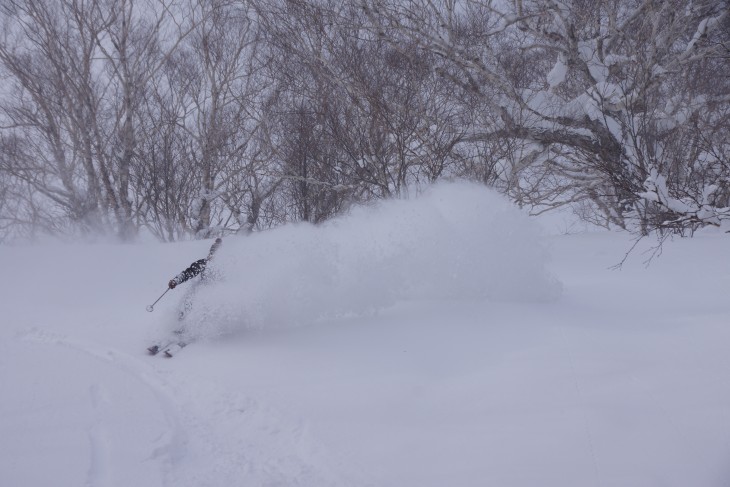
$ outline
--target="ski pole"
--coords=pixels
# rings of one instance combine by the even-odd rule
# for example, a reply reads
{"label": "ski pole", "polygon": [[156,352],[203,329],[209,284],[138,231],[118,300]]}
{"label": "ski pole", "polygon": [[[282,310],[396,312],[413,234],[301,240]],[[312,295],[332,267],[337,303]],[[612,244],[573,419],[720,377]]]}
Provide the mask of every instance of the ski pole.
{"label": "ski pole", "polygon": [[146,309],[148,312],[152,312],[154,309],[155,304],[157,304],[157,302],[171,289],[169,288],[152,304],[147,306]]}

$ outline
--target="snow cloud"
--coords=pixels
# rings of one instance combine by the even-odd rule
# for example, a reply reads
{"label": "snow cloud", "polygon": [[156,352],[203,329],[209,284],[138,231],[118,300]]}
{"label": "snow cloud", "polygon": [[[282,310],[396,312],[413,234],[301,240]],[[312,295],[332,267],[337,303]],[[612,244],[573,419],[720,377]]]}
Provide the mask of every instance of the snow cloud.
{"label": "snow cloud", "polygon": [[504,301],[542,301],[556,299],[561,293],[561,284],[545,270],[546,255],[535,223],[499,195],[481,186],[468,183],[441,183],[430,188],[417,197],[385,201],[369,207],[356,208],[347,215],[319,226],[304,224],[290,225],[244,237],[227,238],[214,264],[223,278],[211,286],[198,286],[195,309],[186,318],[195,322],[195,332],[208,336],[249,328],[291,327],[334,318],[367,315],[401,300],[486,299]]}

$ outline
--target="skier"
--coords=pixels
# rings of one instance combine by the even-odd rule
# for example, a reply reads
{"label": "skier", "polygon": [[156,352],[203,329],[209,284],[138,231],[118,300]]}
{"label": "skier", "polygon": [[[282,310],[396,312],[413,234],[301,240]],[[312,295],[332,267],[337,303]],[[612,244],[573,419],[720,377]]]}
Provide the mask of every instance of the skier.
{"label": "skier", "polygon": [[[179,274],[169,281],[168,286],[169,289],[174,289],[179,285],[199,275],[200,279],[189,288],[183,299],[183,303],[178,316],[178,321],[182,322],[187,314],[193,307],[193,300],[199,284],[207,282],[215,278],[208,267],[207,267],[222,244],[222,238],[217,238],[211,247],[206,258],[197,260]],[[187,345],[181,338],[185,331],[184,323],[179,329],[174,332],[177,338],[166,345],[162,345],[158,344],[148,347],[148,351],[152,356],[163,350],[166,357],[172,357],[174,353]]]}

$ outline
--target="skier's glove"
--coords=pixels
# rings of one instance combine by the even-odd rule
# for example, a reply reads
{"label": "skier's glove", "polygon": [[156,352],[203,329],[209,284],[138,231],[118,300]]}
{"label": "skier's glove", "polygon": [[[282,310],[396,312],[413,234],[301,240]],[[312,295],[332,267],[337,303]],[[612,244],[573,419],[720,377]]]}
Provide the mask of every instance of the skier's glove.
{"label": "skier's glove", "polygon": [[168,284],[170,290],[175,288],[177,284],[175,280],[173,279],[174,280],[170,280]]}

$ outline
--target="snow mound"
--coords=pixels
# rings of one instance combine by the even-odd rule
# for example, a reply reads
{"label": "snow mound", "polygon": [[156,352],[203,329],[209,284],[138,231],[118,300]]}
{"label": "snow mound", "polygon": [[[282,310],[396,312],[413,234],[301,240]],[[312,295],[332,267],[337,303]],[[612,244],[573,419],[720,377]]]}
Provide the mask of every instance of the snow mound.
{"label": "snow mound", "polygon": [[245,237],[227,238],[213,265],[222,278],[211,286],[200,286],[195,298],[197,305],[186,318],[196,323],[194,333],[208,336],[231,332],[239,328],[267,328],[296,326],[336,318],[367,315],[401,300],[483,299],[532,302],[557,299],[562,285],[544,269],[547,255],[540,242],[538,228],[531,220],[498,194],[482,186],[460,182],[437,184],[416,197],[384,201],[372,206],[355,208],[348,215],[319,226],[304,224],[291,225]]}

